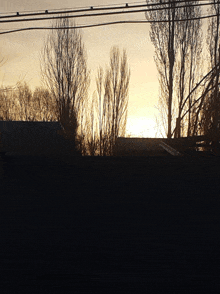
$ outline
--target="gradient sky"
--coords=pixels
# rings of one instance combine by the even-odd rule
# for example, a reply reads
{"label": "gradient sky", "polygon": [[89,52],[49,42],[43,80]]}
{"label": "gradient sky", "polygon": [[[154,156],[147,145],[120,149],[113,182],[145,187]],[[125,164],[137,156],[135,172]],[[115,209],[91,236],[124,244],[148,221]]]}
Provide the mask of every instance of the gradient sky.
{"label": "gradient sky", "polygon": [[[128,113],[127,132],[133,135],[149,137],[154,136],[155,132],[154,125],[155,121],[155,117],[158,113],[155,107],[157,103],[159,86],[157,79],[157,72],[153,57],[154,55],[154,49],[150,41],[149,34],[149,24],[121,24],[117,25],[94,28],[83,29],[83,39],[87,51],[88,61],[88,66],[91,71],[91,95],[95,89],[95,78],[98,66],[104,67],[109,64],[109,55],[111,47],[116,45],[121,49],[127,49],[128,62],[131,72]],[[5,59],[5,63],[0,69],[0,83],[6,85],[16,83],[19,79],[24,80],[33,88],[41,83],[40,76],[39,55],[48,32],[46,31],[30,31],[8,34],[0,36],[0,53]],[[65,0],[61,1],[41,0],[1,0],[0,5],[0,13],[59,9],[115,4],[121,4],[125,2],[119,0],[109,1],[93,0],[92,2],[87,0],[77,0],[73,1]],[[76,19],[77,24],[97,23],[104,22],[111,20],[145,20],[144,13],[138,13],[136,14],[125,14],[120,16],[102,17],[97,18],[95,17]],[[52,23],[44,21],[40,22],[2,24],[0,30],[23,27],[44,26],[48,26]]]}

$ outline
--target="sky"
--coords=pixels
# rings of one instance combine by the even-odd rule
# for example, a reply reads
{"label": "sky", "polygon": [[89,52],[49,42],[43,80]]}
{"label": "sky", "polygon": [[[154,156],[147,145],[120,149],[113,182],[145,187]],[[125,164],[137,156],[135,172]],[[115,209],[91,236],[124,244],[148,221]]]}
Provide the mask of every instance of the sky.
{"label": "sky", "polygon": [[[120,50],[126,49],[131,76],[130,80],[128,113],[127,128],[127,135],[134,137],[154,137],[157,133],[155,116],[160,116],[156,108],[158,100],[158,93],[159,87],[157,70],[154,61],[154,49],[149,37],[150,24],[120,24],[118,25],[83,29],[82,33],[85,46],[87,52],[88,66],[91,72],[91,96],[95,88],[95,79],[98,67],[101,66],[105,68],[109,63],[110,49],[114,46],[118,46]],[[0,68],[0,85],[13,85],[19,80],[25,81],[33,88],[41,85],[41,78],[39,58],[48,31],[26,31],[12,34],[0,35],[0,54],[5,61]],[[76,0],[72,1],[66,0],[61,1],[55,0],[1,0],[0,5],[0,13],[46,10],[85,7],[104,5],[105,6],[126,3],[121,0],[92,0]],[[146,20],[143,12],[138,14],[124,14],[120,16],[102,17],[95,17],[76,19],[76,24],[98,23],[103,22],[121,20]],[[0,30],[11,29],[15,29],[23,27],[44,26],[49,26],[51,22],[43,21],[40,22],[1,24]],[[135,2],[136,4],[145,2]]]}

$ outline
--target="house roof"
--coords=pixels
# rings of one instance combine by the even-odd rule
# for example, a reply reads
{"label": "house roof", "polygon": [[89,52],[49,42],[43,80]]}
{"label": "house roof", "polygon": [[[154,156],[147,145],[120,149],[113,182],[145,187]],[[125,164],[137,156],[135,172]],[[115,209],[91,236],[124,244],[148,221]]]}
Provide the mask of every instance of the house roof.
{"label": "house roof", "polygon": [[30,129],[37,131],[44,129],[55,130],[59,130],[62,128],[59,122],[54,122],[36,121],[0,121],[0,131],[4,133],[5,132],[12,132],[16,130],[23,129],[25,130]]}
{"label": "house roof", "polygon": [[73,141],[66,140],[62,136],[58,134],[57,130],[62,130],[61,124],[58,122],[45,122],[39,121],[35,122],[31,121],[0,121],[0,125],[1,139],[3,146],[3,150],[7,152],[15,152],[23,154],[43,154],[47,155],[52,154],[57,154],[63,153],[67,154],[74,149],[74,145]]}

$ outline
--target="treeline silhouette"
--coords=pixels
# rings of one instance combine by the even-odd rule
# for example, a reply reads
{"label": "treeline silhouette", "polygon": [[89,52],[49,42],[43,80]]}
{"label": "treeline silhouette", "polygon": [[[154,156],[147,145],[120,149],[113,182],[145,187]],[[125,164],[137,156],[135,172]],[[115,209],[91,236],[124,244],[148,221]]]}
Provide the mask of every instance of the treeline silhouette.
{"label": "treeline silhouette", "polygon": [[[3,119],[38,120],[47,120],[59,121],[63,128],[63,136],[68,137],[84,155],[112,155],[117,138],[124,135],[126,126],[130,72],[128,67],[126,52],[121,53],[117,46],[111,49],[109,66],[104,70],[99,67],[96,78],[96,89],[92,95],[88,94],[91,76],[87,66],[87,56],[81,33],[78,29],[69,29],[77,26],[66,16],[53,21],[53,29],[49,34],[42,51],[41,62],[42,75],[46,87],[35,89],[32,94],[27,84],[19,83],[13,91],[1,91],[1,115]],[[218,141],[220,133],[220,99],[219,86],[220,64],[220,45],[219,41],[220,29],[220,3],[210,0],[209,12],[217,17],[209,18],[206,39],[204,43],[202,25],[201,8],[196,1],[161,1],[159,4],[156,0],[152,2],[155,9],[146,11],[146,19],[151,22],[150,37],[155,49],[155,60],[159,75],[160,90],[159,105],[160,116],[157,123],[163,127],[168,138],[177,138],[204,135],[210,137],[212,141]],[[16,97],[9,99],[10,94]]]}
{"label": "treeline silhouette", "polygon": [[56,21],[53,28],[60,27],[63,29],[52,31],[45,42],[41,57],[41,67],[44,86],[35,88],[33,92],[26,82],[20,82],[12,89],[0,88],[0,120],[7,120],[36,121],[59,121],[63,129],[59,134],[72,141],[76,151],[80,151],[82,155],[113,155],[117,137],[125,135],[127,117],[128,95],[130,72],[128,67],[126,51],[120,52],[119,48],[113,47],[110,53],[110,65],[104,70],[100,67],[97,74],[96,81],[96,90],[91,97],[88,90],[90,83],[90,73],[87,67],[86,51],[82,40],[82,36],[80,30],[69,30],[69,27],[73,25],[67,17]]}

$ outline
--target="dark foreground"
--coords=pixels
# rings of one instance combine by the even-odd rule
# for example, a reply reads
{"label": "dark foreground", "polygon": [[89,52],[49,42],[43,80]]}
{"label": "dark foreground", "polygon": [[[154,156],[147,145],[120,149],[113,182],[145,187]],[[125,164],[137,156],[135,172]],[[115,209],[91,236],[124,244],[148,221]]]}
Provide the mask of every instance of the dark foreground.
{"label": "dark foreground", "polygon": [[0,194],[0,293],[141,293],[220,293],[220,254],[219,250],[220,240],[220,157],[195,158],[191,157],[152,157],[84,158],[70,164],[63,161],[35,157],[11,156],[0,162],[4,173],[1,177]]}

